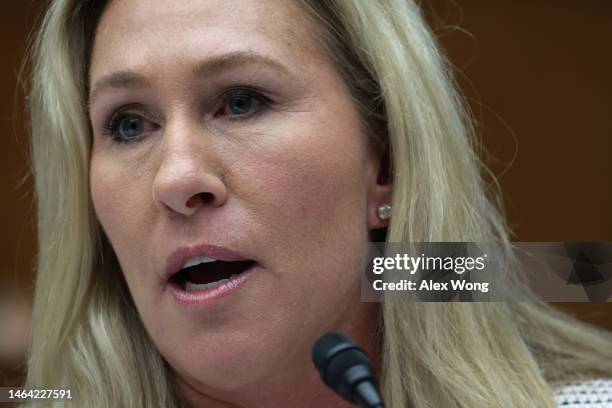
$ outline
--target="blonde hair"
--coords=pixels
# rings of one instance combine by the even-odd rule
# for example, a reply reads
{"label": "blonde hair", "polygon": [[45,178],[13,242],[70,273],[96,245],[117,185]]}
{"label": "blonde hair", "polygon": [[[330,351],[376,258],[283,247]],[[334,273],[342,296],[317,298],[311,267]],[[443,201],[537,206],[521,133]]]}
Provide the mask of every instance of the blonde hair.
{"label": "blonde hair", "polygon": [[[154,347],[139,318],[113,252],[95,216],[89,193],[89,159],[91,135],[86,108],[88,64],[96,25],[104,7],[105,1],[55,0],[51,5],[33,47],[32,85],[29,98],[32,140],[32,171],[36,182],[39,254],[26,387],[66,386],[74,389],[79,407],[181,407],[182,403],[169,368]],[[503,218],[485,190],[472,137],[473,131],[446,65],[415,3],[405,0],[300,0],[311,17],[323,44],[343,75],[377,147],[389,163],[388,177],[393,183],[393,217],[386,234],[387,241],[494,241],[512,266],[514,258]],[[382,386],[388,407],[488,407],[492,406],[553,407],[551,385],[575,379],[611,374],[612,349],[609,335],[571,319],[536,300],[528,303],[384,303],[382,310]]]}

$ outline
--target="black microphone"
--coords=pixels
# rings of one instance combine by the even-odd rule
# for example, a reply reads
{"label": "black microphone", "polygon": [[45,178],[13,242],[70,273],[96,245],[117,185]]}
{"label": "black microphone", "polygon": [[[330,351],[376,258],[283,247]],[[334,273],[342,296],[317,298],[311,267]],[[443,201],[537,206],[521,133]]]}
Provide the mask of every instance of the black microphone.
{"label": "black microphone", "polygon": [[365,352],[347,336],[337,332],[330,332],[319,338],[313,348],[312,355],[314,364],[319,372],[324,383],[347,401],[363,408],[384,408],[384,404],[377,387],[377,383],[372,366]]}

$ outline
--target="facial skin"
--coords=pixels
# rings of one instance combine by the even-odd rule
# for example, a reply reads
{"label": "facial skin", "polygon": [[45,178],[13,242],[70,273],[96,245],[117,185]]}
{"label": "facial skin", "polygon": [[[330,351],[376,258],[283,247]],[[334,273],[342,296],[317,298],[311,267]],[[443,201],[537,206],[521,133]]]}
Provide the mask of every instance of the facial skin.
{"label": "facial skin", "polygon": [[[325,55],[304,12],[297,4],[284,0],[199,1],[113,0],[105,12],[95,38],[90,74],[90,116],[94,135],[90,168],[92,201],[98,218],[116,254],[142,320],[155,345],[177,375],[180,391],[193,407],[345,406],[319,380],[310,360],[311,347],[321,333],[340,329],[372,349],[377,306],[359,302],[359,271],[363,247],[370,229],[385,226],[376,216],[377,206],[390,201],[390,186],[377,184],[379,161],[369,144],[347,89],[332,60]],[[233,294],[203,308],[191,308],[177,303],[162,276],[168,256],[177,248],[203,243],[226,247],[258,262],[261,267]],[[116,131],[115,136],[138,139],[126,144],[114,142],[105,126],[118,109],[125,129],[134,124],[135,132]],[[254,97],[227,97],[227,91],[238,88],[255,90],[271,100],[269,106]],[[128,70],[139,75],[139,81],[125,75],[108,80],[108,75]],[[231,54],[235,56],[227,64],[203,64]],[[275,63],[255,61],[256,55]]]}

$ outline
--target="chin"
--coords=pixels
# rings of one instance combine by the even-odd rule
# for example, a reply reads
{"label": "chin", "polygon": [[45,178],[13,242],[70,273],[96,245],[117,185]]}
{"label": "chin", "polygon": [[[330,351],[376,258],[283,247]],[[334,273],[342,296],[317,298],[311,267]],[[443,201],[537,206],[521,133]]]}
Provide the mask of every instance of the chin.
{"label": "chin", "polygon": [[252,353],[240,352],[227,352],[217,356],[208,355],[202,358],[200,362],[194,361],[193,356],[188,356],[183,360],[187,360],[186,365],[175,371],[184,378],[188,379],[192,386],[196,384],[204,389],[216,390],[220,392],[236,392],[248,388],[253,384],[260,383],[280,369],[269,365],[272,360],[268,358],[263,359],[257,356],[267,355],[261,350],[255,357]]}

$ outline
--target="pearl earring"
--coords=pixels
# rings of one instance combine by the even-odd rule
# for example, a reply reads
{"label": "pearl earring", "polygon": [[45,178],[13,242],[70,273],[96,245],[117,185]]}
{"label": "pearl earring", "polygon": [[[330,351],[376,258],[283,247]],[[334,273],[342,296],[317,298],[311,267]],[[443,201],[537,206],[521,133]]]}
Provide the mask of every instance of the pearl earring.
{"label": "pearl earring", "polygon": [[391,205],[387,204],[382,204],[384,205],[379,206],[377,211],[379,219],[382,220],[386,220],[390,218],[391,216],[391,212],[392,208]]}

